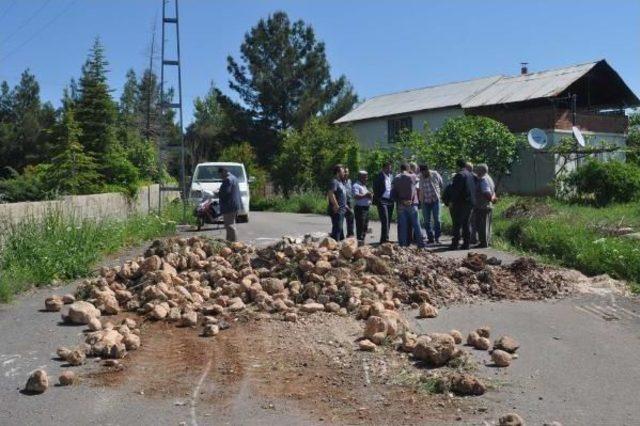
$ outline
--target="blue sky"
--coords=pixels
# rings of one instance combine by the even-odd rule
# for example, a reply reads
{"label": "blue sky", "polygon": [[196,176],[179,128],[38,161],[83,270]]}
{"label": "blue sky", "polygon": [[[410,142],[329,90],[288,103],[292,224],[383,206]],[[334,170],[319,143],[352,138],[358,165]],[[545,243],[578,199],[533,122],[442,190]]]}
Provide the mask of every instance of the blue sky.
{"label": "blue sky", "polygon": [[[640,96],[640,0],[530,0],[526,1],[486,0],[395,1],[375,0],[270,1],[266,0],[181,0],[180,6],[185,122],[191,121],[193,99],[204,94],[212,81],[226,93],[234,95],[228,87],[227,54],[237,55],[245,32],[261,18],[277,10],[284,10],[294,19],[302,19],[315,28],[317,37],[325,42],[334,75],[346,74],[362,98],[407,89],[498,74],[516,74],[519,70],[519,62],[528,61],[533,71],[606,58],[636,94]],[[118,97],[127,69],[141,70],[145,67],[153,22],[160,19],[161,0],[0,0],[0,79],[15,84],[24,68],[31,68],[41,85],[42,97],[58,105],[62,90],[71,77],[77,77],[94,38],[101,36],[110,64],[110,85]]]}

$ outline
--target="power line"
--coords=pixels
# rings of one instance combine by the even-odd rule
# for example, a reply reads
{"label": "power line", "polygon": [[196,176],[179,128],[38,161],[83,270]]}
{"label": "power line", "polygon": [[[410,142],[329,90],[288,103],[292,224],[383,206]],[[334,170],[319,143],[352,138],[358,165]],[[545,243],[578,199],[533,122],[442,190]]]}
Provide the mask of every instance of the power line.
{"label": "power line", "polygon": [[7,16],[9,12],[17,2],[17,0],[13,0],[4,10],[0,15],[0,22]]}
{"label": "power line", "polygon": [[58,19],[69,11],[75,4],[79,0],[72,0],[67,6],[50,20],[41,27],[27,39],[22,43],[12,50],[0,58],[0,62],[2,62],[25,46],[38,36],[41,32],[48,28],[51,25]]}
{"label": "power line", "polygon": [[0,41],[0,45],[1,44],[5,43],[17,34],[24,28],[34,19],[39,15],[50,2],[52,0],[45,0],[45,2],[31,15],[25,20],[8,36],[4,40]]}

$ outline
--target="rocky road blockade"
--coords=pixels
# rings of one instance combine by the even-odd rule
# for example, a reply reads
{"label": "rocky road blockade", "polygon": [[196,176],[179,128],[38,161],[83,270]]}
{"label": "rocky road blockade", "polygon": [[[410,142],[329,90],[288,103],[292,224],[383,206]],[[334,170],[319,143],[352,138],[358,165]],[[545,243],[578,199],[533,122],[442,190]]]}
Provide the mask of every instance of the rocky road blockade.
{"label": "rocky road blockade", "polygon": [[[121,362],[131,352],[143,347],[146,339],[168,328],[146,327],[162,323],[216,344],[231,328],[243,327],[247,318],[264,319],[294,326],[300,330],[332,327],[327,321],[310,321],[312,317],[331,315],[361,324],[361,338],[352,339],[348,352],[377,357],[405,357],[410,367],[428,383],[431,391],[450,395],[475,396],[484,394],[490,386],[483,377],[476,377],[469,366],[479,361],[472,350],[491,350],[491,366],[503,368],[510,365],[519,346],[515,339],[504,334],[491,345],[490,326],[479,324],[477,330],[468,330],[467,345],[472,352],[463,346],[463,332],[442,330],[419,335],[411,330],[405,317],[411,309],[422,322],[443,314],[442,308],[455,303],[472,303],[484,300],[535,300],[562,297],[573,292],[573,285],[556,269],[538,265],[531,259],[521,258],[506,267],[489,261],[485,255],[471,253],[462,261],[443,258],[429,252],[383,244],[378,247],[360,246],[352,238],[339,243],[329,238],[320,239],[309,236],[299,239],[286,237],[274,245],[261,249],[239,242],[229,243],[198,237],[155,240],[142,256],[131,259],[117,267],[101,268],[98,276],[82,282],[74,296],[50,296],[45,301],[45,310],[56,312],[60,306],[62,321],[85,326],[84,339],[75,347],[59,347],[57,355],[70,369],[86,363],[87,358],[103,359],[102,368],[120,371],[128,367]],[[48,385],[45,371],[39,371],[30,378],[25,390],[42,393]],[[68,369],[58,378],[61,385],[79,383],[78,375]]]}

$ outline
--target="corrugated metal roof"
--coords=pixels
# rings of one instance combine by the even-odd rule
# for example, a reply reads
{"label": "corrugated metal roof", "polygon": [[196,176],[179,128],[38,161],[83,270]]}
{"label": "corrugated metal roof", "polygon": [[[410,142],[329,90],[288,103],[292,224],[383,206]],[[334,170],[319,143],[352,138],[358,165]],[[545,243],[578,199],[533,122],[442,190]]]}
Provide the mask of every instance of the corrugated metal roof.
{"label": "corrugated metal roof", "polygon": [[458,106],[466,99],[472,96],[500,79],[500,76],[490,77],[412,90],[379,96],[369,99],[344,116],[334,122],[341,123],[400,114],[416,111]]}
{"label": "corrugated metal roof", "polygon": [[365,101],[349,113],[334,122],[343,123],[425,110],[456,106],[468,108],[524,101],[539,98],[556,96],[594,67],[598,62],[577,65],[535,73],[510,77],[502,76],[496,76],[418,89],[378,96]]}
{"label": "corrugated metal roof", "polygon": [[569,67],[510,77],[503,77],[476,95],[466,100],[460,105],[464,108],[468,108],[525,101],[529,100],[556,96],[592,69],[598,62],[586,63]]}

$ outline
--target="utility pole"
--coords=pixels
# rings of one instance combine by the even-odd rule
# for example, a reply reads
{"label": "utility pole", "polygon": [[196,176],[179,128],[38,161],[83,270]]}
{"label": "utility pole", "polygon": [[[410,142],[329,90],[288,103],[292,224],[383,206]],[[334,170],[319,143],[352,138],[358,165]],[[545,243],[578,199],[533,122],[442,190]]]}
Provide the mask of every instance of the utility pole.
{"label": "utility pole", "polygon": [[[162,0],[162,39],[161,60],[160,109],[162,120],[162,126],[164,129],[164,114],[167,109],[171,109],[178,110],[179,117],[180,137],[180,186],[183,205],[183,221],[186,221],[186,211],[187,195],[185,165],[184,128],[183,124],[182,95],[180,49],[179,24],[179,0],[173,0],[174,6],[174,11],[173,16],[167,16],[167,5],[171,0]],[[178,80],[178,102],[174,103],[165,101],[165,92],[164,88],[165,80],[165,67],[176,67]],[[175,24],[176,58],[166,59],[166,36],[167,28]],[[162,194],[162,186],[159,193]],[[167,133],[162,132],[164,136]]]}

